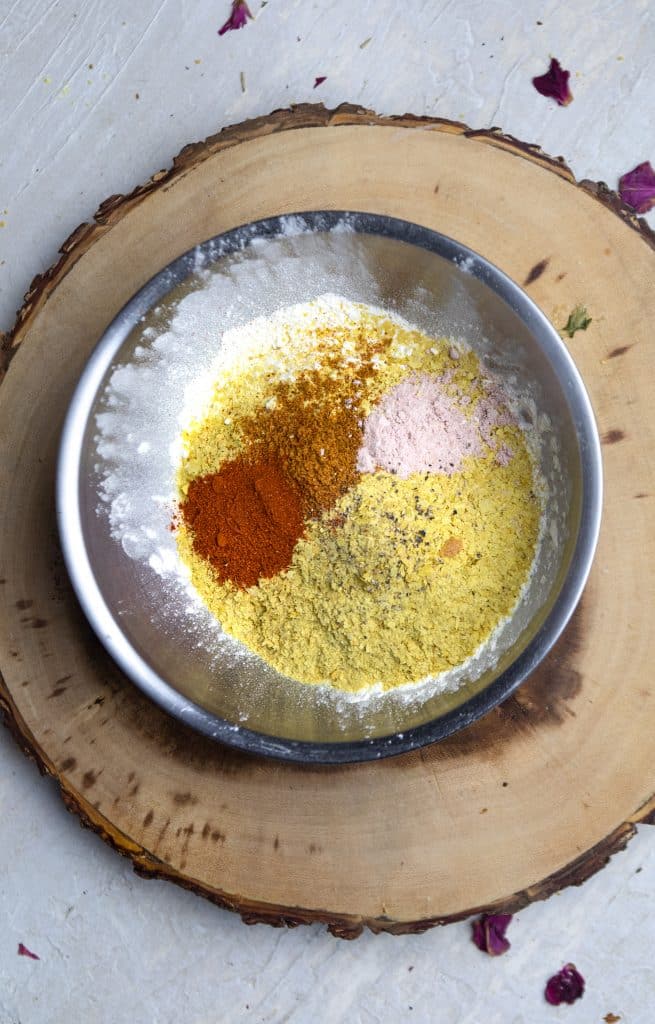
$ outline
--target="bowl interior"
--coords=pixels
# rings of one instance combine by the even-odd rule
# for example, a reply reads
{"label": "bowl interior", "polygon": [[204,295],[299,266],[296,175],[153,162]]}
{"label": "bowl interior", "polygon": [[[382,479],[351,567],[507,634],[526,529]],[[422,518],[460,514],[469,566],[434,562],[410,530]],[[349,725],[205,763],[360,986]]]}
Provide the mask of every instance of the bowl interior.
{"label": "bowl interior", "polygon": [[[333,214],[271,220],[225,235],[182,257],[150,282],[125,308],[103,336],[78,387],[64,435],[59,480],[59,515],[66,557],[77,592],[100,637],[131,677],[165,707],[207,733],[267,752],[326,760],[318,747],[333,743],[357,757],[393,752],[448,733],[483,713],[509,693],[545,653],[570,615],[582,585],[595,540],[598,484],[590,485],[589,451],[597,461],[597,437],[583,387],[560,339],[527,296],[487,262],[451,240],[407,223],[376,216]],[[392,311],[431,335],[464,339],[480,354],[484,364],[523,396],[522,415],[540,430],[539,463],[549,491],[546,524],[532,581],[513,617],[501,633],[493,658],[483,659],[455,692],[434,695],[400,690],[358,702],[286,679],[254,657],[237,657],[230,645],[219,642],[208,612],[190,611],[188,595],[163,581],[135,542],[115,540],[98,494],[107,461],[98,446],[97,416],[107,412],[106,387],[117,367],[139,365],[144,372],[135,400],[141,403],[153,443],[169,446],[176,430],[175,414],[189,380],[166,380],[167,402],[161,402],[162,334],[187,349],[190,377],[201,375],[216,355],[224,330],[328,292]],[[194,316],[200,290],[211,287],[217,299],[211,322]],[[193,328],[172,337],[171,319],[182,308]],[[271,738],[272,748],[251,739],[253,732]],[[168,526],[168,511],[152,512],[164,518],[155,528]]]}

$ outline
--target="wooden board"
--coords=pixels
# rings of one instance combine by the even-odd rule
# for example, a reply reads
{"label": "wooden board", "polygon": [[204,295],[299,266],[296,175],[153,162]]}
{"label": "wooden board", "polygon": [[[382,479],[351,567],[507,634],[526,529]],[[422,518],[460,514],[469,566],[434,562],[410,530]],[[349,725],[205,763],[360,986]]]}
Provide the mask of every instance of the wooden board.
{"label": "wooden board", "polygon": [[[353,938],[363,927],[394,932],[415,931],[489,907],[516,909],[596,871],[655,810],[655,653],[652,628],[655,538],[655,423],[650,384],[655,373],[655,273],[654,238],[603,186],[577,185],[563,163],[495,132],[469,132],[462,125],[409,118],[382,118],[355,108],[301,107],[239,126],[184,150],[172,167],[127,197],[114,196],[65,243],[59,263],[33,283],[4,351],[11,363],[0,392],[1,533],[0,538],[0,697],[12,732],[43,769],[57,778],[66,804],[146,875],[169,878],[241,913],[245,920],[288,924],[324,920],[334,933]],[[73,385],[102,329],[134,291],[164,264],[202,239],[255,218],[314,207],[366,210],[408,218],[451,235],[485,255],[523,285],[558,327],[576,303],[585,303],[594,321],[569,344],[590,391],[603,437],[606,484],[603,525],[597,559],[580,608],[560,645],[518,694],[475,726],[441,744],[394,760],[352,767],[305,768],[259,760],[219,747],[165,717],[121,675],[95,640],[71,593],[58,551],[52,481],[59,431]]]}

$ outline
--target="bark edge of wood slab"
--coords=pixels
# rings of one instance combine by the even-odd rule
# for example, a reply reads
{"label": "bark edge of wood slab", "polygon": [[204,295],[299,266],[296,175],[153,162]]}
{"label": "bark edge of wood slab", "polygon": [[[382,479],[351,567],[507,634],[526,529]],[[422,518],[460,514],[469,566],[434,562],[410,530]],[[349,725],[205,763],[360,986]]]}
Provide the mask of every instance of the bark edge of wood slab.
{"label": "bark edge of wood slab", "polygon": [[[607,631],[611,609],[605,613],[602,569],[622,557],[619,540],[610,542],[606,535],[581,610],[541,670],[500,708],[468,730],[432,748],[379,765],[332,770],[282,767],[206,747],[207,741],[197,741],[142,698],[98,650],[71,598],[57,553],[56,536],[43,540],[42,560],[48,565],[32,565],[33,554],[26,554],[22,560],[30,563],[24,574],[43,579],[40,594],[25,592],[17,555],[12,572],[0,573],[0,655],[4,676],[0,678],[0,702],[8,728],[26,754],[36,761],[40,771],[57,779],[65,805],[117,851],[130,858],[137,873],[146,877],[166,878],[240,914],[246,923],[264,922],[281,927],[323,921],[334,935],[354,939],[366,927],[375,932],[387,931],[396,934],[418,932],[483,911],[500,910],[514,911],[570,885],[578,885],[604,866],[613,854],[624,848],[639,823],[655,823],[655,784],[645,753],[640,750],[638,760],[647,776],[641,787],[632,782],[631,792],[641,792],[630,806],[630,796],[615,779],[621,755],[613,752],[610,733],[607,774],[598,784],[608,786],[608,802],[615,798],[620,810],[605,813],[603,830],[588,842],[583,837],[575,854],[574,843],[555,869],[532,878],[528,867],[521,867],[522,885],[499,883],[501,895],[493,896],[493,883],[486,887],[488,899],[466,901],[466,885],[457,875],[455,859],[451,864],[453,886],[462,888],[458,907],[447,912],[431,911],[427,900],[423,912],[418,881],[407,912],[401,902],[393,906],[394,895],[402,886],[402,861],[394,861],[392,853],[371,851],[360,836],[362,856],[369,856],[373,878],[379,878],[379,908],[374,912],[352,912],[337,905],[331,910],[328,898],[303,907],[302,901],[270,898],[232,883],[221,886],[222,875],[239,853],[228,853],[233,836],[221,821],[211,821],[208,811],[204,825],[188,818],[201,812],[203,801],[192,788],[176,789],[176,771],[188,780],[222,779],[225,790],[240,773],[248,777],[287,781],[296,772],[295,779],[305,779],[307,795],[322,793],[320,775],[331,776],[346,803],[351,789],[356,790],[364,773],[374,786],[382,778],[399,800],[406,791],[416,812],[435,803],[434,813],[426,815],[423,829],[417,828],[411,839],[417,850],[413,866],[421,865],[421,844],[434,825],[434,815],[449,815],[473,836],[477,834],[474,814],[481,815],[477,829],[480,833],[496,815],[501,823],[511,799],[521,800],[531,790],[524,778],[504,780],[503,771],[522,766],[534,776],[534,784],[543,784],[542,771],[565,773],[558,761],[571,757],[570,792],[558,792],[565,814],[567,797],[581,801],[575,812],[578,817],[599,812],[599,794],[587,789],[576,776],[574,763],[586,743],[591,721],[599,728],[609,728],[619,707],[620,689],[601,677],[590,651],[592,634],[601,645],[601,631]],[[653,275],[653,257],[647,247],[655,248],[655,233],[602,183],[577,182],[562,158],[550,158],[536,146],[525,144],[495,128],[476,132],[457,122],[408,115],[383,117],[349,104],[330,111],[319,105],[306,104],[226,128],[204,142],[187,145],[174,160],[170,169],[160,171],[128,195],[111,196],[101,204],[92,222],[81,224],[63,244],[58,262],[32,282],[12,330],[5,336],[0,354],[0,379],[4,377],[26,338],[24,360],[29,360],[30,333],[39,338],[40,321],[50,316],[54,325],[61,318],[60,295],[78,264],[87,257],[92,264],[100,244],[113,232],[128,231],[130,214],[134,214],[141,228],[149,223],[158,224],[164,244],[175,248],[177,237],[173,227],[156,219],[177,213],[172,190],[186,182],[193,195],[192,174],[202,175],[213,158],[223,157],[229,169],[241,147],[254,147],[258,154],[273,136],[294,152],[303,148],[290,141],[289,132],[338,127],[339,132],[326,135],[332,147],[340,145],[341,132],[373,128],[391,129],[385,137],[389,159],[397,132],[401,134],[418,165],[407,173],[427,182],[425,164],[434,157],[434,207],[425,205],[434,226],[448,234],[459,228],[459,240],[484,251],[485,238],[492,238],[493,218],[484,222],[485,208],[476,209],[475,202],[468,205],[453,190],[451,156],[466,155],[468,146],[487,147],[489,165],[484,173],[501,178],[513,173],[528,197],[553,191],[552,181],[571,191],[555,193],[580,214],[581,224],[563,239],[562,252],[556,251],[559,221],[546,199],[544,212],[536,210],[534,201],[520,204],[524,196],[514,197],[518,218],[526,221],[525,237],[543,237],[543,247],[538,251],[526,241],[524,253],[520,240],[498,243],[500,266],[526,287],[554,322],[563,323],[572,305],[581,300],[587,304],[594,323],[586,334],[578,334],[570,345],[596,402],[605,448],[608,485],[608,528],[618,522],[612,488],[625,487],[634,479],[636,494],[624,498],[648,498],[653,491],[639,482],[646,472],[639,461],[639,452],[624,420],[620,396],[614,395],[616,379],[621,384],[643,380],[652,364],[643,348],[638,365],[624,358],[639,342],[640,323],[628,293],[623,310],[615,299],[613,309],[604,309],[602,281],[595,291],[592,271],[581,270],[576,281],[588,272],[583,288],[572,281],[567,248],[572,249],[571,266],[586,257],[600,273],[607,260],[608,274],[616,274],[612,244],[632,253],[639,244],[642,269]],[[111,772],[108,762],[88,760],[90,753],[108,742],[101,729],[119,731],[128,716],[135,722],[134,733],[145,754],[163,751],[173,767],[159,781],[157,802],[138,806],[148,782],[133,771],[119,782],[117,774],[112,802],[102,789],[105,768]],[[300,851],[298,829],[291,835],[266,835],[266,851],[254,823],[243,822],[254,830],[249,841],[259,857],[280,857],[280,873],[307,866],[306,894],[311,894],[312,876],[321,871],[321,856],[329,855],[329,836],[310,841]],[[385,212],[411,219],[412,207],[419,218],[421,202],[395,196],[386,182],[375,178],[372,168],[365,169],[371,176],[366,189],[327,180],[325,185],[330,197],[348,188],[365,203],[370,198]],[[652,699],[647,683],[632,678],[620,681],[625,690],[624,699],[635,705],[643,700],[645,729]],[[461,768],[475,762],[480,776],[467,793],[465,814],[456,800]],[[5,404],[20,413],[20,395],[14,395],[12,380],[20,378],[18,368],[9,374],[0,393],[0,418]],[[210,214],[219,224],[226,215],[219,205],[229,189],[227,178],[216,185],[216,194],[209,197]],[[549,843],[549,834],[542,821],[528,822],[536,838],[527,835],[535,850]],[[18,664],[27,651],[40,671],[20,681]],[[586,238],[596,230],[598,244],[607,235],[605,249],[585,252]],[[311,183],[304,189],[299,178],[299,208],[310,209]],[[590,212],[590,199],[598,201],[597,209],[612,215],[595,229],[596,219]],[[77,649],[67,653],[64,617],[80,634],[68,645]],[[252,198],[252,215],[246,219],[258,219],[267,200],[257,195]],[[242,173],[258,182],[257,162],[254,158]],[[580,741],[573,745],[562,742],[561,736],[575,736],[574,729],[580,729]],[[14,544],[20,548],[20,526],[10,523]],[[494,210],[510,226],[512,217],[497,203]],[[77,713],[78,734],[64,726]],[[41,605],[49,604],[53,622],[41,616]],[[130,278],[127,297],[144,281]],[[150,222],[140,215],[150,202],[153,210]],[[646,518],[642,511],[634,529],[635,539]],[[362,902],[376,903],[375,885]],[[27,484],[16,477],[19,496],[28,490]],[[628,465],[623,470],[615,454],[619,449]],[[642,637],[631,642],[641,653],[645,642]],[[11,454],[7,449],[2,453],[3,465],[11,463]],[[625,548],[626,576],[631,557],[638,558]],[[434,886],[447,892],[448,876]],[[608,659],[607,673],[617,672],[617,664]],[[631,338],[618,337],[624,322]],[[149,275],[146,265],[137,265],[136,273]],[[456,775],[458,782],[450,792],[448,778]],[[646,423],[648,435],[653,436],[652,415]],[[388,838],[390,846],[398,838],[390,827]],[[589,706],[599,708],[596,719],[590,718]],[[481,176],[477,186],[494,190]],[[534,186],[535,174],[528,169],[544,171]],[[483,807],[472,806],[478,792]],[[523,796],[507,797],[524,786]],[[630,624],[626,618],[618,624],[626,631]],[[648,501],[637,501],[633,508],[648,506]],[[28,396],[25,400],[26,418],[30,417]],[[75,670],[81,665],[84,670],[79,681]],[[495,250],[483,252],[493,262]],[[57,615],[61,615],[61,629],[56,632]],[[427,134],[437,141],[433,144],[424,142]],[[168,248],[162,254],[160,264],[167,261]],[[435,859],[435,878],[442,865]],[[196,853],[198,844],[204,843],[204,853]],[[156,835],[153,830],[161,818],[162,825]],[[520,158],[509,165],[504,157]],[[332,826],[340,820],[335,810]],[[279,891],[290,888],[280,881]],[[63,665],[70,653],[71,666]],[[303,157],[311,163],[309,149]],[[115,299],[113,295],[107,298],[109,307]],[[291,805],[280,814],[291,814]],[[182,238],[186,228],[178,224]],[[320,832],[321,821],[312,826]],[[503,196],[499,184],[497,200]],[[46,712],[53,719],[46,724]],[[644,594],[643,606],[650,604]],[[401,842],[396,851],[401,857]],[[523,258],[530,249],[530,259]]]}
{"label": "bark edge of wood slab", "polygon": [[307,127],[365,124],[404,127],[424,127],[458,135],[498,147],[546,167],[577,187],[583,189],[618,215],[624,222],[637,231],[655,250],[655,231],[603,181],[576,180],[564,158],[548,156],[538,145],[524,142],[498,128],[472,129],[461,121],[410,114],[382,116],[355,104],[344,103],[331,110],[320,104],[302,103],[225,127],[201,142],[188,143],[174,158],[170,167],[158,171],[127,194],[112,194],[100,204],[91,221],[81,222],[60,246],[60,259],[41,274],[35,275],[26,293],[11,330],[5,334],[0,333],[0,381],[27,328],[30,316],[48,292],[101,233],[152,192],[164,187],[199,161],[218,151],[264,135]]}
{"label": "bark edge of wood slab", "polygon": [[117,831],[68,785],[52,764],[48,763],[29,734],[13,706],[0,677],[0,709],[3,715],[3,723],[25,756],[35,763],[40,773],[57,780],[60,795],[68,811],[78,818],[80,827],[93,831],[111,848],[131,861],[134,872],[141,878],[169,881],[208,900],[221,908],[239,914],[245,925],[265,924],[277,928],[316,924],[325,924],[332,935],[345,940],[355,940],[367,929],[376,935],[383,932],[394,935],[421,934],[435,927],[459,922],[470,916],[485,913],[516,913],[532,903],[541,901],[570,886],[580,886],[607,865],[613,855],[623,850],[636,832],[637,824],[655,824],[655,798],[637,812],[634,818],[625,822],[599,843],[563,868],[534,886],[515,893],[499,902],[470,908],[453,915],[406,922],[397,922],[385,916],[366,918],[355,915],[337,915],[327,910],[311,910],[260,903],[205,887],[156,858],[145,848],[136,846],[127,836]]}

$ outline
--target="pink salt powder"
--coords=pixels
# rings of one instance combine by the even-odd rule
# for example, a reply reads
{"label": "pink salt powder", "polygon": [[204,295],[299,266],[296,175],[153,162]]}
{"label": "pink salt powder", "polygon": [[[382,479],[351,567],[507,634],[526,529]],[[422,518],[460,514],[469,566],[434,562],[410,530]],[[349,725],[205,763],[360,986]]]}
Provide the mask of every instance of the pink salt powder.
{"label": "pink salt powder", "polygon": [[507,466],[512,459],[513,453],[511,449],[506,444],[502,444],[499,448],[496,455],[496,463],[502,466]]}
{"label": "pink salt powder", "polygon": [[[485,382],[485,396],[479,400],[472,416],[467,419],[462,408],[464,400],[447,393],[444,386],[452,375],[452,370],[447,376],[437,377],[424,373],[410,374],[384,396],[365,421],[362,445],[358,453],[357,468],[360,472],[373,472],[378,468],[394,473],[403,479],[416,472],[429,472],[450,475],[461,470],[466,457],[484,455],[485,446],[494,447],[491,431],[493,427],[514,422],[504,403],[504,392],[494,381]],[[505,445],[497,453],[498,464],[506,465],[513,454]]]}
{"label": "pink salt powder", "polygon": [[489,378],[483,378],[482,383],[486,394],[478,401],[475,411],[475,417],[478,421],[481,436],[488,446],[493,447],[492,429],[498,426],[511,425],[515,424],[515,420],[505,404],[506,396],[501,386],[495,381]]}
{"label": "pink salt powder", "polygon": [[445,392],[443,379],[425,374],[412,374],[404,379],[384,396],[365,421],[363,443],[358,454],[357,467],[360,472],[374,472],[378,467],[404,478],[416,472],[437,472],[449,475],[461,469],[465,456],[482,454],[480,434],[473,418],[467,419],[455,399]]}

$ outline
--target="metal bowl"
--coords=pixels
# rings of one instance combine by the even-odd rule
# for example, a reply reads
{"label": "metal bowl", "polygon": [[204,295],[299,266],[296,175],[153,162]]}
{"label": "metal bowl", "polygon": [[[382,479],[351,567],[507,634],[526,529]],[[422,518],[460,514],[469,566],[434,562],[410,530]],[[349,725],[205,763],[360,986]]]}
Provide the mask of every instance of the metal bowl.
{"label": "metal bowl", "polygon": [[[167,712],[214,739],[263,755],[310,763],[346,763],[393,755],[442,739],[488,712],[526,679],[557,640],[579,600],[595,550],[601,514],[601,459],[598,435],[590,403],[577,370],[558,334],[532,300],[500,270],[458,242],[410,222],[366,213],[314,212],[260,221],[216,237],[184,255],[162,270],[135,295],[105,331],[79,380],[64,427],[57,477],[57,515],[66,564],[81,605],[102,643],[131,680]],[[156,572],[113,538],[107,516],[97,510],[104,462],[98,446],[96,417],[106,406],[106,388],[114,369],[150,358],[155,333],[165,330],[173,313],[207,284],[208,275],[226,295],[204,339],[187,339],[191,362],[206,360],[208,346],[219,346],[224,329],[328,292],[395,312],[429,334],[464,338],[477,350],[484,365],[526,395],[525,419],[538,417],[544,439],[539,451],[540,472],[549,485],[548,521],[530,585],[498,641],[494,658],[474,671],[455,692],[435,694],[398,690],[362,701],[349,701],[327,688],[305,686],[285,678],[256,658],[236,659],[203,642],[198,619],[183,615],[184,594],[174,601]],[[162,413],[143,391],[144,414],[157,426]]]}

